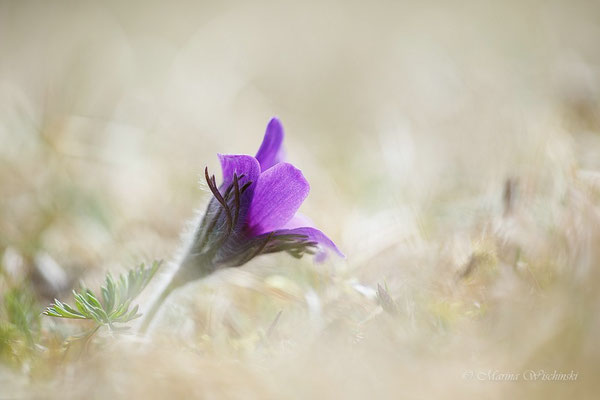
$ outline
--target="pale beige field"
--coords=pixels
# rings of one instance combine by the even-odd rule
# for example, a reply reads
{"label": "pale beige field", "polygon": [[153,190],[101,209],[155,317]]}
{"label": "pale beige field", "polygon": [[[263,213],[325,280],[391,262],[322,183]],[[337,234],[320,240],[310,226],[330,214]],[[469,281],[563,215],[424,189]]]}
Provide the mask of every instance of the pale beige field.
{"label": "pale beige field", "polygon": [[169,272],[185,238],[186,224],[203,211],[210,194],[201,178],[205,166],[219,175],[218,153],[255,154],[270,116],[278,115],[286,130],[286,152],[312,185],[302,210],[337,243],[347,257],[318,264],[281,254],[261,256],[241,268],[220,271],[173,294],[149,337],[102,331],[85,346],[62,344],[68,336],[84,330],[87,323],[42,317],[35,344],[28,343],[0,323],[0,398],[105,399],[416,399],[597,398],[600,385],[600,3],[591,1],[419,2],[318,2],[70,1],[36,2],[3,0],[0,9],[0,296],[15,290],[32,293],[33,309],[41,311],[55,297],[71,302],[70,291],[81,280],[96,288],[105,276],[160,259],[168,263],[139,300],[143,307]]}

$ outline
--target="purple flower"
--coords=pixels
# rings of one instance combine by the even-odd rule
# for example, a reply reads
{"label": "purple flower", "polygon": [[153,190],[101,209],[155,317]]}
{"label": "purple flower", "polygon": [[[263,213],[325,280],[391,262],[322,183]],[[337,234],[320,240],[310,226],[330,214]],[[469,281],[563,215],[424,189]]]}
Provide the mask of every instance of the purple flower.
{"label": "purple flower", "polygon": [[223,183],[217,187],[214,175],[210,177],[206,169],[205,174],[208,185],[214,196],[211,200],[204,218],[196,234],[191,254],[210,260],[214,268],[242,265],[257,255],[285,251],[298,258],[305,254],[315,254],[317,262],[323,260],[329,249],[343,258],[343,255],[333,242],[322,232],[314,227],[307,218],[297,212],[310,190],[309,184],[300,171],[291,164],[284,161],[283,141],[284,135],[283,128],[278,118],[273,118],[268,124],[263,141],[256,155],[219,155],[223,176]]}
{"label": "purple flower", "polygon": [[242,155],[219,155],[224,180],[218,187],[214,176],[205,171],[205,177],[213,196],[204,215],[195,230],[184,255],[169,283],[161,292],[148,312],[140,330],[146,331],[163,303],[172,291],[189,282],[206,277],[219,268],[241,266],[258,255],[284,251],[299,259],[305,254],[314,254],[317,261],[322,261],[330,250],[344,257],[337,247],[324,233],[312,226],[309,219],[296,212],[309,193],[309,185],[299,169],[284,161],[284,153],[282,145],[284,135],[282,125],[278,119],[274,118],[268,124],[264,138],[256,156]]}

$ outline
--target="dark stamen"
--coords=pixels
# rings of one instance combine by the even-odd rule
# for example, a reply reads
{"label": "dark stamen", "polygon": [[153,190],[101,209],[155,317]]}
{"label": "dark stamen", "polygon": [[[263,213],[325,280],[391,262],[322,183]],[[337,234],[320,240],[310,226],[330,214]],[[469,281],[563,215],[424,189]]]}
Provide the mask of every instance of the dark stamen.
{"label": "dark stamen", "polygon": [[284,251],[288,252],[293,255],[292,253],[301,255],[306,252],[310,249],[316,249],[319,243],[312,241],[279,241],[279,237],[276,235],[277,242],[271,242],[269,246],[263,251],[264,254],[277,252]]}
{"label": "dark stamen", "polygon": [[245,183],[240,190],[240,194],[243,194],[253,182],[252,181],[248,181],[250,182]]}
{"label": "dark stamen", "polygon": [[217,200],[223,207],[226,213],[228,229],[229,232],[231,232],[233,225],[231,211],[227,203],[219,191],[216,184],[214,174],[211,178],[208,173],[208,169],[206,166],[205,171],[205,177],[208,185],[211,191]]}
{"label": "dark stamen", "polygon": [[284,241],[290,241],[303,240],[308,238],[308,236],[307,235],[297,234],[278,234],[280,235],[276,235],[276,239]]}
{"label": "dark stamen", "polygon": [[263,243],[248,257],[247,257],[245,262],[244,263],[260,254],[265,248],[273,236],[273,232],[270,232],[266,237]]}
{"label": "dark stamen", "polygon": [[235,214],[233,220],[234,227],[237,223],[239,215],[240,203],[240,191],[237,174],[234,174],[233,184],[234,188],[234,194]]}

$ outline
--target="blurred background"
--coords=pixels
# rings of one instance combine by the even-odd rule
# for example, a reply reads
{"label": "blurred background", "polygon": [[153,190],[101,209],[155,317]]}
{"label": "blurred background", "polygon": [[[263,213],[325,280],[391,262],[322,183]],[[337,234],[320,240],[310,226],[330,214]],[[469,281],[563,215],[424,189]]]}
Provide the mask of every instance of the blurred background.
{"label": "blurred background", "polygon": [[[0,368],[0,381],[30,394],[72,382],[73,387],[59,396],[87,394],[85,380],[110,383],[96,395],[173,395],[222,398],[382,398],[480,395],[490,398],[526,393],[530,399],[572,394],[591,398],[600,389],[591,377],[598,372],[600,217],[600,3],[593,1],[417,2],[145,1],[69,1],[37,2],[4,0],[0,4],[0,286],[4,307],[0,351],[9,367]],[[217,153],[256,154],[267,122],[275,114],[285,124],[287,156],[311,182],[311,192],[301,210],[335,241],[348,258],[319,265],[281,255],[260,257],[242,269],[227,271],[183,290],[165,317],[167,334],[147,353],[126,359],[131,368],[125,383],[110,373],[115,367],[114,352],[95,356],[75,383],[48,373],[34,374],[36,362],[14,361],[20,337],[8,305],[25,295],[30,309],[40,310],[55,297],[66,298],[79,281],[99,284],[107,271],[118,272],[155,259],[172,260],[182,244],[181,233],[210,197],[200,177],[205,166],[219,175]],[[576,382],[497,382],[465,378],[465,372],[491,371],[514,373],[538,370],[580,373]],[[32,310],[28,321],[45,341],[61,322],[40,321]],[[147,376],[166,378],[145,384]],[[120,353],[133,345],[118,343]],[[269,346],[261,337],[273,333]]]}

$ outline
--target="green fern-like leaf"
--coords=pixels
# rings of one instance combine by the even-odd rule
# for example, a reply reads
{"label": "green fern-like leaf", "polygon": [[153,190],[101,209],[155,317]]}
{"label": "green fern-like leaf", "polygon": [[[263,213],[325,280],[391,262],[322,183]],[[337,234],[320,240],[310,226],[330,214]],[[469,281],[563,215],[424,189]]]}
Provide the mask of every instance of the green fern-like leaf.
{"label": "green fern-like leaf", "polygon": [[106,325],[113,329],[124,329],[115,327],[114,323],[124,324],[141,316],[138,305],[131,307],[133,300],[138,296],[151,280],[162,262],[154,262],[150,268],[146,268],[143,264],[125,274],[121,274],[116,280],[110,273],[106,277],[104,285],[100,288],[101,296],[96,296],[90,289],[84,288],[78,292],[74,290],[73,294],[75,303],[73,307],[56,299],[43,313],[48,316],[62,318],[92,320],[99,326]]}

